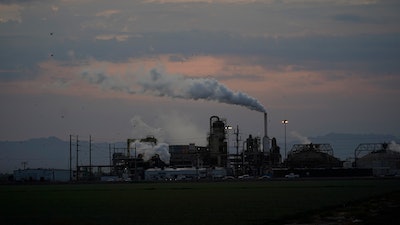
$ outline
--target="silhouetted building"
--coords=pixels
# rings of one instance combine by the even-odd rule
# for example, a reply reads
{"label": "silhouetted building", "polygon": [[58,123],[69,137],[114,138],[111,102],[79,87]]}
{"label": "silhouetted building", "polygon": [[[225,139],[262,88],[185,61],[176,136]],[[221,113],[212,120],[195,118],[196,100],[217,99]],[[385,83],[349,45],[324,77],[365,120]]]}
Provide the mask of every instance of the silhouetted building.
{"label": "silhouetted building", "polygon": [[285,166],[292,168],[325,168],[342,167],[342,162],[337,158],[333,157],[333,150],[330,144],[315,144],[312,143],[308,144],[295,144],[292,148],[288,155],[287,159],[285,161]]}
{"label": "silhouetted building", "polygon": [[220,167],[226,167],[227,165],[227,160],[228,156],[227,151],[226,130],[226,126],[224,121],[222,120],[217,116],[211,116],[210,119],[210,131],[208,139],[209,156],[205,159],[206,163],[211,166]]}
{"label": "silhouetted building", "polygon": [[[390,144],[384,143],[367,143],[365,144],[361,144],[356,148],[355,153],[355,166],[358,168],[371,168],[373,171],[373,175],[378,176],[391,176],[400,175],[400,152],[396,151],[391,148]],[[359,157],[363,153],[365,154],[361,157]]]}

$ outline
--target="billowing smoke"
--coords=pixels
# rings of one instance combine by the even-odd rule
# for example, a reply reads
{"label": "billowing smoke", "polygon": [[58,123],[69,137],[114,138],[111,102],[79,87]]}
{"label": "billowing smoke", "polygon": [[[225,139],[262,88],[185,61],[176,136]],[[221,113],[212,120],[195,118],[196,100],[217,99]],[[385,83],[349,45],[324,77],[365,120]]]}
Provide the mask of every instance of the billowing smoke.
{"label": "billowing smoke", "polygon": [[290,134],[301,142],[301,144],[309,144],[312,142],[307,138],[309,137],[306,137],[295,131],[291,131]]}
{"label": "billowing smoke", "polygon": [[207,128],[201,128],[194,123],[194,118],[190,117],[192,116],[181,112],[172,110],[171,112],[166,112],[158,116],[158,119],[154,122],[159,126],[166,132],[162,132],[166,142],[173,144],[177,144],[183,145],[191,143],[195,143],[197,145],[207,145]]}
{"label": "billowing smoke", "polygon": [[136,115],[131,119],[131,123],[133,127],[133,131],[132,136],[139,138],[137,139],[143,138],[148,136],[152,136],[156,138],[159,142],[157,145],[151,142],[141,142],[138,140],[132,142],[130,147],[136,156],[142,155],[144,161],[148,161],[150,159],[154,156],[158,155],[159,157],[164,163],[169,164],[170,160],[169,145],[166,143],[162,143],[164,138],[163,132],[161,128],[154,128],[147,124],[142,120],[140,116]]}
{"label": "billowing smoke", "polygon": [[173,144],[185,144],[194,143],[198,145],[207,145],[206,139],[207,140],[206,134],[207,130],[201,129],[195,124],[193,123],[193,119],[189,116],[180,112],[172,111],[170,112],[166,112],[158,116],[157,119],[153,120],[153,124],[157,124],[158,127],[153,127],[142,120],[141,116],[135,115],[130,121],[133,127],[131,137],[141,137],[152,136],[156,138],[159,142],[165,142]]}
{"label": "billowing smoke", "polygon": [[163,130],[160,128],[154,128],[144,122],[140,116],[136,115],[130,121],[133,127],[132,137],[139,137],[154,136],[158,141],[162,141],[164,140],[163,135],[164,137]]}
{"label": "billowing smoke", "polygon": [[166,74],[162,68],[152,68],[149,72],[142,74],[129,74],[129,81],[122,82],[115,76],[110,76],[98,70],[86,70],[82,73],[82,77],[90,83],[98,85],[101,87],[133,94],[148,94],[158,96],[166,96],[174,98],[188,99],[197,100],[201,99],[242,106],[261,112],[265,112],[266,111],[263,105],[255,98],[241,92],[234,92],[213,78],[190,78],[176,74]]}
{"label": "billowing smoke", "polygon": [[161,161],[162,160],[164,163],[169,164],[170,162],[170,158],[171,156],[169,152],[169,145],[165,143],[160,143],[156,145],[156,144],[148,142],[141,142],[137,140],[138,141],[132,142],[130,147],[133,151],[136,156],[141,155],[143,156],[143,160],[146,161],[150,160],[152,157],[158,155]]}
{"label": "billowing smoke", "polygon": [[396,152],[400,152],[400,144],[398,144],[394,141],[391,141],[388,146],[389,150],[396,151]]}

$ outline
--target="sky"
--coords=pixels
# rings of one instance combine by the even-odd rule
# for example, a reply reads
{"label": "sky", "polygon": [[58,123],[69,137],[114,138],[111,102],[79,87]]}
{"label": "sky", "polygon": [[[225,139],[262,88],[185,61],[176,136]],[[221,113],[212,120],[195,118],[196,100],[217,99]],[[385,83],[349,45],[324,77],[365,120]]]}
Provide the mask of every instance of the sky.
{"label": "sky", "polygon": [[400,136],[400,87],[400,2],[395,0],[139,0],[135,1],[79,0],[0,0],[0,140],[12,141],[54,136],[67,140],[70,134],[93,138],[99,141],[117,141],[148,135],[138,124],[143,124],[162,133],[162,139],[171,144],[183,144],[194,143],[205,146],[210,117],[215,115],[225,119],[227,124],[239,129],[242,140],[249,135],[263,136],[263,111],[268,112],[268,135],[282,141],[284,137],[283,119],[289,121],[286,127],[288,140],[331,133],[379,133]]}

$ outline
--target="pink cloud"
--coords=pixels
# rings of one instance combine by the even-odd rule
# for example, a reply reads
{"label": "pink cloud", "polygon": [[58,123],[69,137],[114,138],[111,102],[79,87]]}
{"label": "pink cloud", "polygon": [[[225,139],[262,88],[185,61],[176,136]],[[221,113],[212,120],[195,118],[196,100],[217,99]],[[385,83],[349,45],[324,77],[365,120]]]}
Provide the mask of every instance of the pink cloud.
{"label": "pink cloud", "polygon": [[23,9],[23,7],[15,4],[8,5],[0,4],[0,23],[5,23],[9,21],[15,21],[21,23],[22,21],[21,12]]}
{"label": "pink cloud", "polygon": [[[180,74],[187,77],[201,78],[212,77],[222,78],[226,75],[227,79],[219,81],[231,89],[246,93],[260,100],[267,105],[273,105],[277,107],[284,106],[286,99],[328,99],[334,97],[345,99],[349,97],[366,98],[366,96],[378,94],[398,94],[397,89],[386,89],[384,85],[390,83],[399,82],[399,78],[395,76],[385,76],[365,77],[361,75],[346,75],[348,71],[310,71],[302,70],[298,67],[289,65],[278,70],[268,69],[260,65],[255,65],[237,57],[229,56],[192,56],[182,61],[170,60],[170,55],[162,55],[155,57],[133,58],[125,62],[114,62],[90,60],[83,64],[68,65],[52,60],[40,63],[40,73],[34,79],[5,82],[1,83],[1,92],[5,93],[32,94],[44,94],[49,93],[53,94],[79,96],[89,96],[93,98],[111,98],[150,99],[154,97],[137,94],[130,94],[113,89],[105,89],[98,85],[89,83],[83,79],[81,75],[85,68],[95,68],[104,73],[115,78],[112,82],[121,82],[128,88],[135,89],[135,83],[131,82],[134,77],[147,72],[154,68],[161,67],[169,74]],[[246,74],[252,74],[262,78],[255,81],[251,79],[245,79]],[[230,78],[231,74],[244,74],[240,79]],[[304,102],[298,102],[297,106],[304,105]],[[322,100],[317,104],[322,104]]]}

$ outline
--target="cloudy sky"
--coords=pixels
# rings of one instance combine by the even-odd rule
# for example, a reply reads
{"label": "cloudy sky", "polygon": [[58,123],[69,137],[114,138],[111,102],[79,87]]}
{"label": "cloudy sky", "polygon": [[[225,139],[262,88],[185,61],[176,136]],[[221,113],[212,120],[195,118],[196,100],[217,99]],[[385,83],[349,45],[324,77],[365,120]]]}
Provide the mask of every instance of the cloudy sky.
{"label": "cloudy sky", "polygon": [[210,116],[215,115],[226,119],[229,125],[238,126],[243,137],[253,134],[263,136],[263,115],[260,111],[267,110],[269,117],[269,136],[283,140],[284,130],[280,120],[288,119],[287,131],[306,136],[323,135],[332,132],[357,133],[380,133],[400,136],[400,25],[400,2],[396,0],[147,0],[129,1],[87,0],[0,0],[0,140],[24,140],[29,138],[55,136],[66,140],[70,134],[91,135],[98,140],[124,140],[128,137],[146,135],[142,128],[146,125],[162,133],[170,144],[195,142],[204,145]]}

